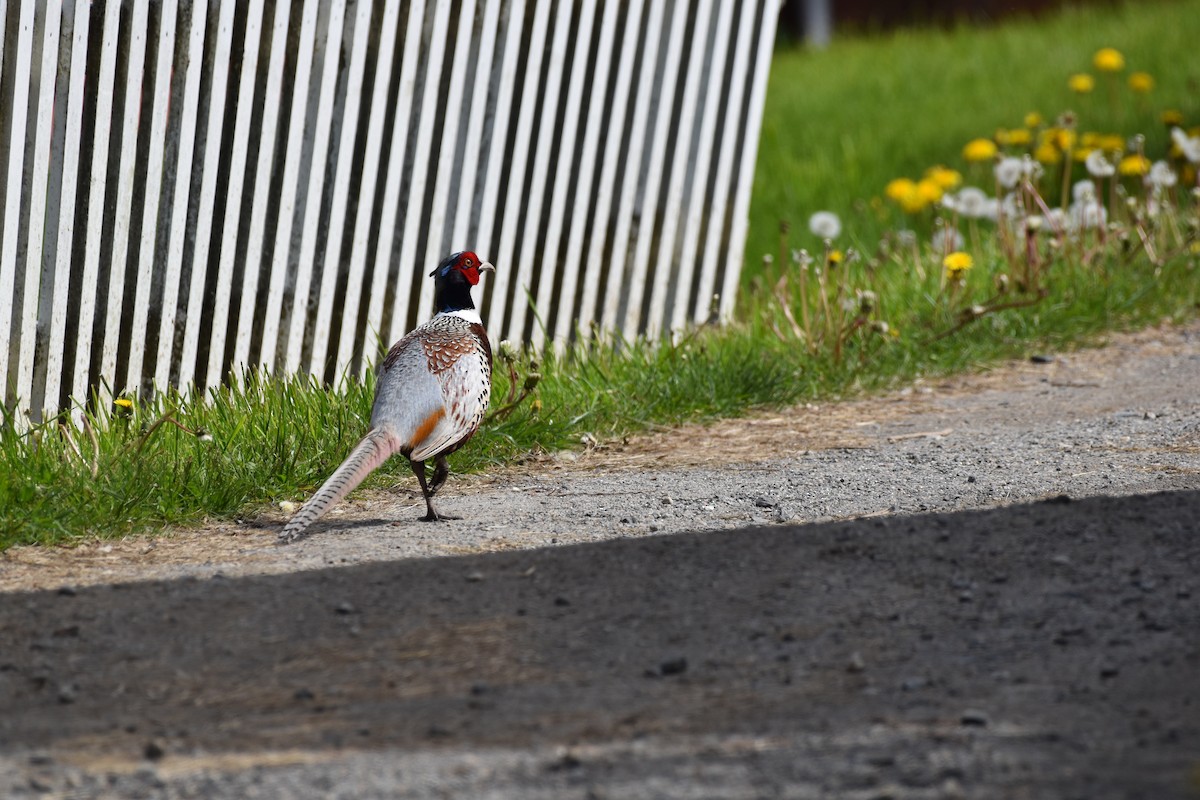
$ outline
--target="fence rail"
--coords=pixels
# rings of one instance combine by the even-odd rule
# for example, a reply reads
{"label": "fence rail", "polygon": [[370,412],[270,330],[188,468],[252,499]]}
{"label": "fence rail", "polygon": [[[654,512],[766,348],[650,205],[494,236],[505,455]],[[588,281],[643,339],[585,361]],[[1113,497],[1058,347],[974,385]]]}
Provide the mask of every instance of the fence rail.
{"label": "fence rail", "polygon": [[700,321],[731,312],[745,243],[747,211],[778,0],[312,0],[248,2],[229,0],[0,0],[0,401],[18,424],[112,393],[146,393],[170,385],[202,391],[251,366],[334,379],[366,370],[385,346],[431,311],[431,267],[448,251],[475,248],[500,268],[483,288],[482,310],[492,336],[544,345],[599,331],[655,337]]}

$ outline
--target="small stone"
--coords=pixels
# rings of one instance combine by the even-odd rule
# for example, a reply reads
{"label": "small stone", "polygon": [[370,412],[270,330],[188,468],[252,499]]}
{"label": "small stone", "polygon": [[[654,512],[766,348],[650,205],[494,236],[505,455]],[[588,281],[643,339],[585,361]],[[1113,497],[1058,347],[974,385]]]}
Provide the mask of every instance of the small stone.
{"label": "small stone", "polygon": [[754,503],[756,507],[770,509],[776,507],[776,503],[765,497],[759,496],[755,498]]}
{"label": "small stone", "polygon": [[865,661],[860,653],[856,651],[852,653],[846,667],[847,672],[858,673],[864,671],[866,666]]}
{"label": "small stone", "polygon": [[1055,359],[1054,356],[1050,355],[1035,354],[1030,357],[1030,362],[1037,364],[1048,364],[1053,363]]}
{"label": "small stone", "polygon": [[350,602],[342,602],[335,607],[335,612],[339,615],[350,615],[356,613],[357,609]]}
{"label": "small stone", "polygon": [[687,669],[687,659],[683,657],[679,657],[665,661],[660,664],[659,671],[661,675],[665,676],[683,674]]}
{"label": "small stone", "polygon": [[483,573],[479,571],[474,571],[469,573],[465,576],[466,582],[479,582],[483,581],[485,577]]}
{"label": "small stone", "polygon": [[77,591],[75,587],[67,585],[63,585],[57,590],[57,594],[61,596],[73,597],[77,595]]}
{"label": "small stone", "polygon": [[967,481],[967,483],[976,483],[976,477],[972,475],[973,476],[968,476]]}
{"label": "small stone", "polygon": [[143,752],[144,757],[152,761],[156,761],[164,757],[166,752],[163,746],[157,740],[152,740],[146,743]]}
{"label": "small stone", "polygon": [[1154,412],[1146,412],[1143,418],[1147,420],[1153,420],[1157,419],[1158,415]]}
{"label": "small stone", "polygon": [[57,698],[60,704],[72,704],[78,699],[78,687],[74,684],[65,684],[59,688]]}
{"label": "small stone", "polygon": [[659,530],[659,526],[656,524],[651,524],[649,527],[649,531],[652,532],[656,532]]}
{"label": "small stone", "polygon": [[1119,668],[1113,665],[1104,665],[1099,669],[1099,674],[1102,679],[1110,679],[1116,677],[1119,673]]}
{"label": "small stone", "polygon": [[564,597],[560,596],[555,598],[554,603],[555,606],[562,607],[570,606],[571,604],[569,600]]}
{"label": "small stone", "polygon": [[989,723],[989,717],[983,712],[976,709],[968,709],[961,714],[960,722],[963,726],[976,727],[986,727]]}

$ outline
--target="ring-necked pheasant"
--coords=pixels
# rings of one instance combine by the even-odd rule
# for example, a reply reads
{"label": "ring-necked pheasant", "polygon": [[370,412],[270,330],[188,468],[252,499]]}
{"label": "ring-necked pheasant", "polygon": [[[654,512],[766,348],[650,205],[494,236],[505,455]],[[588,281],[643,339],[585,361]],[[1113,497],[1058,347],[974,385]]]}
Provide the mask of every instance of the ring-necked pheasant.
{"label": "ring-necked pheasant", "polygon": [[[369,432],[310,500],[296,513],[278,536],[282,543],[294,541],[332,505],[344,497],[395,452],[406,456],[419,482],[427,507],[426,522],[445,518],[433,509],[432,498],[450,474],[445,457],[463,445],[477,431],[490,398],[492,355],[488,337],[471,297],[471,288],[479,282],[481,272],[494,272],[494,267],[470,251],[451,254],[430,274],[434,277],[436,316],[401,338],[386,355],[380,367]],[[433,475],[427,484],[424,462],[434,458]]]}

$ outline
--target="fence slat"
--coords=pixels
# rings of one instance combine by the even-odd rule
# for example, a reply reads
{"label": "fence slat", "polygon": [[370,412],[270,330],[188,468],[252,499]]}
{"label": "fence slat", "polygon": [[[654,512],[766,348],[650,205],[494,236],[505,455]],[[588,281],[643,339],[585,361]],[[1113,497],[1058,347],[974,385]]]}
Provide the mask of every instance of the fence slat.
{"label": "fence slat", "polygon": [[[705,94],[694,175],[687,201],[679,260],[679,269],[675,284],[670,326],[673,332],[682,329],[688,322],[691,316],[689,303],[698,254],[710,170],[712,166],[716,129],[725,74],[734,3],[718,2],[719,15],[716,24],[710,67],[704,79],[707,90]],[[702,292],[700,297],[707,301]]]}
{"label": "fence slat", "polygon": [[[558,268],[556,254],[539,262],[536,250],[539,234],[542,229],[542,209],[546,191],[546,184],[552,157],[559,159],[563,173],[569,174],[573,145],[563,137],[559,153],[553,151],[553,138],[556,127],[562,79],[567,49],[573,3],[559,3],[555,20],[553,42],[550,50],[545,83],[542,89],[542,108],[530,187],[525,202],[525,224],[517,267],[515,292],[510,322],[508,329],[510,338],[525,340],[526,313],[532,298],[534,265],[539,264],[542,282],[552,285]],[[535,320],[535,330],[543,326],[548,308],[543,306],[534,310],[541,315],[541,325]]]}
{"label": "fence slat", "polygon": [[[654,91],[659,47],[662,42],[661,28],[664,13],[663,2],[653,2],[650,7],[642,59],[641,72],[632,123],[632,133],[628,156],[624,160],[626,168],[623,178],[619,209],[610,257],[607,285],[601,321],[605,328],[612,329],[617,325],[620,306],[632,289],[625,274],[629,259],[628,247],[635,210],[635,203],[641,177],[641,169],[648,130],[650,107]],[[627,336],[636,335],[636,331],[625,330]]]}
{"label": "fence slat", "polygon": [[341,257],[350,197],[350,189],[354,159],[353,150],[357,135],[366,62],[367,45],[371,29],[372,2],[360,2],[354,24],[353,40],[342,119],[335,178],[331,194],[329,232],[324,248],[323,266],[320,289],[318,293],[309,371],[318,375],[324,374],[326,357],[330,344],[336,285],[341,265]]}
{"label": "fence slat", "polygon": [[499,14],[502,0],[487,0],[479,38],[479,48],[475,63],[475,74],[463,150],[462,178],[457,195],[457,204],[454,212],[453,229],[446,251],[453,252],[471,249],[484,252],[477,253],[486,259],[491,257],[486,249],[488,242],[470,242],[470,226],[479,171],[480,155],[486,112],[496,41],[499,36]]}
{"label": "fence slat", "polygon": [[220,240],[220,251],[211,329],[216,337],[209,345],[209,357],[204,382],[207,387],[213,387],[225,377],[222,373],[225,353],[234,278],[234,269],[237,250],[236,245],[242,206],[241,200],[246,177],[257,71],[264,10],[263,3],[249,3],[247,14],[245,37],[230,162],[227,202]]}
{"label": "fence slat", "polygon": [[[657,273],[670,274],[670,247],[660,247],[660,256],[654,278],[648,277],[650,259],[668,144],[687,19],[688,3],[683,0],[675,0],[670,28],[666,38],[668,44],[649,154],[649,161],[638,219],[637,234],[623,328],[630,337],[640,331],[645,287],[648,281],[658,281]],[[681,118],[679,135],[690,128],[686,116]],[[686,151],[686,147],[676,142],[676,151]],[[667,253],[665,258],[661,257],[663,250]]]}
{"label": "fence slat", "polygon": [[[571,333],[571,326],[579,320],[573,313],[581,272],[584,278],[584,298],[581,305],[587,306],[588,287],[594,292],[597,282],[592,280],[590,264],[582,258],[587,223],[589,218],[598,218],[598,214],[585,213],[589,207],[601,134],[605,120],[603,111],[618,17],[619,4],[618,0],[609,0],[605,4],[602,19],[590,96],[591,106],[587,116],[575,195],[573,202],[564,260],[563,289],[559,294],[560,307],[556,319],[554,335],[559,347],[565,345]],[[626,25],[636,28],[632,15]]]}
{"label": "fence slat", "polygon": [[[20,227],[26,133],[31,86],[35,15],[35,3],[21,3],[14,80],[11,133],[9,147],[3,240],[0,250],[0,287],[16,286],[19,231]],[[0,292],[0,355],[4,360],[4,367],[0,372],[0,398],[6,398],[9,386],[11,358],[10,326],[13,318],[16,291]],[[14,388],[20,394],[19,380]]]}
{"label": "fence slat", "polygon": [[38,88],[38,102],[34,134],[34,147],[29,199],[28,232],[19,345],[17,395],[25,399],[35,420],[42,415],[33,395],[34,357],[36,348],[38,314],[45,245],[46,210],[49,187],[51,146],[53,135],[53,118],[62,9],[58,3],[51,3],[44,9],[45,14]]}
{"label": "fence slat", "polygon": [[130,27],[130,41],[124,101],[117,201],[114,222],[114,227],[101,366],[102,401],[107,401],[110,392],[118,391],[116,374],[120,327],[127,277],[127,266],[130,247],[130,233],[133,210],[132,206],[141,110],[140,99],[145,66],[149,18],[149,0],[136,0]]}
{"label": "fence slat", "polygon": [[[94,341],[94,327],[96,307],[99,301],[99,271],[106,213],[104,200],[109,181],[109,152],[116,87],[116,68],[119,37],[120,3],[109,3],[105,8],[98,77],[96,81],[97,100],[88,203],[88,215],[77,339],[75,343],[72,396],[75,403],[86,404],[91,379],[89,371]],[[80,6],[91,7],[86,2]]]}
{"label": "fence slat", "polygon": [[[370,318],[378,327],[368,330],[368,336],[376,335],[382,339],[381,344],[385,349],[400,337],[406,324],[414,276],[410,270],[416,268],[418,275],[422,274],[424,265],[418,261],[417,250],[426,192],[429,162],[433,148],[434,123],[439,99],[445,48],[438,45],[447,38],[451,3],[447,0],[437,0],[426,64],[426,75],[423,89],[420,116],[406,120],[406,125],[417,124],[409,192],[404,211],[396,284],[389,331],[385,334],[382,328],[382,319]],[[383,214],[379,240],[379,254],[387,254],[386,261],[390,262],[391,245],[399,224],[395,217],[395,209],[386,209],[389,213]],[[456,89],[451,83],[449,101],[453,106],[461,107],[461,79]],[[451,142],[455,141],[453,130],[449,128],[449,110],[446,124],[441,134]],[[405,42],[406,60],[410,51],[419,48],[419,39]],[[367,359],[368,348],[364,342],[363,368],[376,359]],[[380,291],[380,306],[385,305]],[[474,20],[467,23],[468,30]]]}
{"label": "fence slat", "polygon": [[[332,124],[335,111],[337,81],[345,16],[345,4],[335,3],[330,6],[322,53],[322,67],[308,183],[301,220],[301,241],[287,341],[285,369],[289,374],[300,370],[313,274],[316,268],[315,258],[320,219]],[[369,12],[370,2],[362,2]]]}
{"label": "fence slat", "polygon": [[[554,310],[558,318],[569,318],[573,309],[574,288],[579,266],[577,262],[559,259],[559,250],[566,216],[574,216],[566,203],[572,170],[569,165],[573,159],[580,118],[584,114],[583,93],[596,10],[596,0],[583,0],[580,6],[580,16],[577,27],[576,41],[566,99],[561,143],[554,179],[544,245],[540,264],[557,264],[555,272],[562,271],[562,290],[559,294],[558,308]],[[532,331],[531,344],[535,350],[540,350],[547,335],[553,336],[551,326],[554,282],[552,275],[541,275],[536,298],[536,308],[542,315],[542,325],[535,325]],[[593,114],[599,112],[602,108],[595,108]]]}
{"label": "fence slat", "polygon": [[[682,273],[682,264],[677,272],[673,270],[676,239],[684,197],[684,186],[687,175],[688,164],[692,154],[691,142],[696,120],[696,109],[707,50],[708,26],[711,16],[711,0],[699,0],[696,11],[696,19],[691,39],[693,43],[684,75],[684,88],[680,114],[679,132],[675,143],[656,262],[651,282],[652,287],[646,324],[646,335],[650,340],[658,337],[667,312],[668,294],[671,278]],[[697,192],[703,196],[703,187]]]}
{"label": "fence slat", "polygon": [[263,319],[259,364],[269,372],[274,369],[285,284],[289,266],[293,225],[296,214],[297,196],[300,186],[300,172],[304,146],[303,133],[306,121],[320,0],[306,0],[303,9],[295,72],[289,77],[292,87],[292,103],[283,166],[283,180],[278,196],[279,208]]}
{"label": "fence slat", "polygon": [[742,105],[753,35],[753,22],[757,8],[753,2],[742,6],[735,48],[735,55],[731,72],[730,89],[725,108],[730,111],[725,117],[715,179],[713,201],[709,211],[699,288],[694,311],[694,321],[699,324],[707,320],[716,288],[718,259],[721,255],[720,242],[725,229],[725,222],[736,152],[737,135],[741,120],[736,112]]}
{"label": "fence slat", "polygon": [[[432,280],[426,273],[446,255],[444,234],[448,209],[451,202],[451,183],[454,177],[455,157],[461,118],[479,113],[475,106],[464,106],[466,74],[471,63],[469,57],[475,18],[475,0],[463,0],[459,14],[451,76],[448,88],[445,115],[427,231],[427,244],[424,259],[416,264],[421,282],[418,298],[418,312],[422,315],[432,302]],[[407,300],[402,304],[397,292],[388,342],[395,341],[403,331],[406,322]],[[402,255],[400,263],[401,279],[408,264]],[[405,241],[409,237],[406,220]]]}
{"label": "fence slat", "polygon": [[[525,14],[525,0],[511,0],[505,27],[505,42],[496,90],[495,109],[491,127],[491,138],[476,230],[476,247],[488,249],[489,257],[497,266],[497,274],[511,267],[499,259],[495,252],[493,238],[498,207],[500,183],[504,165],[503,154],[507,146],[512,98],[515,90],[515,79]],[[485,308],[484,320],[494,338],[498,338],[503,320],[492,318],[493,300],[480,305]],[[488,277],[490,294],[485,296],[493,298],[501,293],[499,283]]]}
{"label": "fence slat", "polygon": [[[59,407],[65,361],[64,357],[75,220],[75,211],[82,140],[81,132],[84,106],[84,83],[91,4],[82,0],[75,0],[72,20],[71,53],[65,126],[64,151],[58,221],[58,234],[55,252],[53,299],[50,319],[44,395],[41,408],[48,414],[53,414]],[[84,335],[81,329],[77,336]]]}
{"label": "fence slat", "polygon": [[[263,262],[266,231],[266,218],[271,197],[271,178],[275,160],[275,147],[281,100],[283,75],[286,56],[290,3],[286,0],[278,0],[272,25],[271,47],[265,91],[254,191],[242,284],[242,293],[237,326],[234,363],[238,365],[249,365],[254,325],[259,307],[258,285]],[[260,359],[270,345],[263,340],[260,350]]]}
{"label": "fence slat", "polygon": [[[352,241],[352,247],[335,368],[335,375],[338,379],[347,374],[352,365],[357,337],[359,310],[366,267],[366,256],[380,164],[385,114],[372,114],[368,127],[358,206]],[[391,73],[394,56],[399,13],[399,0],[388,0],[381,22],[382,31],[379,46],[376,76],[370,108],[381,110],[386,107],[388,83],[387,78]],[[415,18],[419,32],[425,5],[414,2],[409,9],[410,31]],[[405,83],[403,74],[397,91],[403,96]],[[409,113],[407,108],[397,108],[397,116],[405,116]],[[386,281],[386,265],[375,264],[376,269],[383,269]],[[411,105],[411,93],[408,98]]]}
{"label": "fence slat", "polygon": [[191,177],[195,146],[208,4],[206,0],[194,0],[188,40],[186,45],[187,65],[185,72],[182,111],[178,132],[179,141],[165,274],[158,340],[158,350],[154,379],[156,388],[170,385],[174,351],[175,326],[187,229],[187,217],[191,193]]}
{"label": "fence slat", "polygon": [[600,290],[603,273],[603,254],[608,235],[609,210],[615,196],[617,171],[620,166],[621,137],[617,132],[624,131],[628,102],[637,52],[637,45],[643,11],[643,0],[630,0],[615,84],[612,117],[608,126],[609,135],[605,145],[604,158],[595,206],[596,218],[589,241],[585,266],[586,276],[578,323],[581,329],[587,330],[602,308]]}
{"label": "fence slat", "polygon": [[515,144],[511,162],[497,257],[500,267],[494,278],[491,306],[488,312],[490,324],[507,335],[510,329],[504,325],[509,284],[515,282],[517,269],[512,262],[520,214],[533,125],[539,91],[539,79],[548,30],[549,12],[553,3],[548,0],[538,0],[535,8],[525,69],[525,81],[518,113],[517,129],[514,138]]}
{"label": "fence slat", "polygon": [[748,213],[764,105],[778,11],[778,0],[763,0],[763,24],[757,32],[759,36],[755,67],[747,77],[751,85],[748,111],[744,119],[746,129],[735,197],[727,255],[727,263],[721,292],[719,313],[722,320],[728,320],[733,313],[749,222]]}
{"label": "fence slat", "polygon": [[154,96],[149,144],[140,249],[131,335],[126,383],[128,389],[140,393],[142,389],[143,362],[146,351],[145,344],[155,261],[161,200],[164,181],[165,150],[169,120],[170,94],[174,55],[178,6],[174,2],[161,5],[162,17],[159,36]]}
{"label": "fence slat", "polygon": [[[196,377],[196,363],[200,335],[205,283],[208,272],[211,237],[217,197],[217,187],[232,49],[235,3],[226,1],[220,6],[216,32],[216,40],[207,119],[205,125],[206,139],[192,257],[192,263],[179,365],[178,384],[185,392]],[[164,370],[162,365],[163,343],[160,337],[160,357],[159,374]]]}

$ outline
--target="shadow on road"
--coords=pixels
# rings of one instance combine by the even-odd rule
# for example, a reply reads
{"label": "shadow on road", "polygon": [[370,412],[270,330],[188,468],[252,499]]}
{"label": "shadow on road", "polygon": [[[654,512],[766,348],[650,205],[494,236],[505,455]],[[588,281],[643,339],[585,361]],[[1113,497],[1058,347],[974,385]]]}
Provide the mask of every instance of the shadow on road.
{"label": "shadow on road", "polygon": [[[1200,491],[1121,498],[1061,499],[994,510],[630,539],[578,546],[343,567],[287,575],[148,583],[5,595],[0,604],[0,739],[4,747],[97,752],[140,758],[151,739],[166,752],[513,747],[707,736],[753,736],[777,743],[779,780],[831,741],[842,764],[865,747],[876,771],[901,770],[900,751],[953,741],[984,742],[990,757],[964,761],[958,779],[1046,789],[1066,785],[1086,796],[1193,796],[1187,777],[1200,755]],[[890,730],[903,745],[843,741],[846,731]]]}

